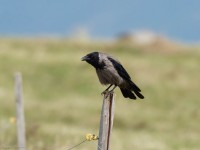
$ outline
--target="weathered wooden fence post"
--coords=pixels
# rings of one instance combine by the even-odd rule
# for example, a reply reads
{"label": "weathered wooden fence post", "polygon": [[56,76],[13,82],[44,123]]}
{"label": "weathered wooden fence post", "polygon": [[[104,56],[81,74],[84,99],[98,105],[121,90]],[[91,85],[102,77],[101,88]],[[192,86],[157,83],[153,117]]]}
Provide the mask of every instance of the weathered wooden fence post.
{"label": "weathered wooden fence post", "polygon": [[22,78],[20,73],[15,73],[14,77],[15,81],[15,87],[16,103],[16,112],[17,128],[17,132],[18,148],[20,150],[24,150],[26,149],[26,145],[25,130],[24,112],[23,104],[22,87]]}
{"label": "weathered wooden fence post", "polygon": [[115,101],[115,97],[114,93],[108,93],[104,94],[102,109],[101,114],[100,124],[99,135],[98,146],[98,150],[109,150],[110,139],[112,127],[113,125],[114,115]]}

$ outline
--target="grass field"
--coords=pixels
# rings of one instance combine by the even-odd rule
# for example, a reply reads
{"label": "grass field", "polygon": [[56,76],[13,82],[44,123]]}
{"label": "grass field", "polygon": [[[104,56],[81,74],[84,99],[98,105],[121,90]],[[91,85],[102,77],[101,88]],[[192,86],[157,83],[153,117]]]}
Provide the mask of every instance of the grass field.
{"label": "grass field", "polygon": [[[101,86],[98,80],[94,69],[84,62],[79,59],[86,54],[93,51],[102,51],[111,54],[120,60],[127,70],[133,79],[139,86],[145,96],[145,100],[132,101],[128,99],[124,99],[118,88],[116,91],[116,104],[114,125],[111,140],[111,149],[116,150],[200,150],[200,93],[200,48],[175,51],[170,53],[159,51],[146,51],[130,45],[102,43],[89,44],[75,43],[62,39],[0,39],[0,145],[0,149],[6,149],[1,146],[10,145],[8,146],[16,145],[16,124],[10,122],[9,119],[15,115],[14,84],[13,75],[16,71],[20,71],[23,76],[24,100],[27,137],[27,150],[65,150],[83,140],[86,133],[93,133],[98,134],[100,113],[102,102],[102,96],[99,94],[106,88]],[[94,141],[85,143],[76,149],[81,150],[96,149],[97,145],[97,141]]]}

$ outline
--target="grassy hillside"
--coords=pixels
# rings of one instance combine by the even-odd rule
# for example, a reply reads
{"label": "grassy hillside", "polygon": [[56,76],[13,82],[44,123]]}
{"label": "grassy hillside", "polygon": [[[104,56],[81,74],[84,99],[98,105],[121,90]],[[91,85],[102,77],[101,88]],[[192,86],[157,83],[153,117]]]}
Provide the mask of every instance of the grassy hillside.
{"label": "grassy hillside", "polygon": [[[109,53],[119,59],[128,71],[130,75],[142,90],[146,98],[143,100],[132,101],[128,99],[124,99],[118,88],[116,91],[116,108],[113,132],[112,131],[111,149],[120,150],[130,150],[134,149],[139,150],[196,150],[200,149],[200,129],[199,125],[200,121],[200,97],[199,93],[200,89],[200,56],[199,49],[195,50],[192,49],[167,53],[168,52],[145,51],[129,45],[101,43],[89,44],[73,43],[66,40],[34,39],[0,39],[0,146],[5,145],[16,145],[16,125],[8,120],[15,115],[14,86],[13,76],[14,72],[19,71],[23,74],[24,99],[27,136],[27,150],[53,150],[66,149],[76,144],[84,139],[85,134],[89,132],[98,134],[99,121],[102,102],[102,97],[100,94],[106,87],[101,86],[98,80],[94,69],[84,62],[80,62],[80,58],[86,54],[93,51],[101,51]],[[95,141],[82,144],[78,149],[96,149],[98,143]]]}

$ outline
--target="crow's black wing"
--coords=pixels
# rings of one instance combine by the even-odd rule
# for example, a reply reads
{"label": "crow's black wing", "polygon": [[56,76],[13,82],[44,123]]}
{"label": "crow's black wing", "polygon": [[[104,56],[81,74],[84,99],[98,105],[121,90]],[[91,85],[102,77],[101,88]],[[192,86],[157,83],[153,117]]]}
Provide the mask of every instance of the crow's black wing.
{"label": "crow's black wing", "polygon": [[120,76],[126,80],[130,81],[131,79],[131,78],[127,72],[119,62],[114,59],[110,57],[107,58],[110,60],[114,67],[117,71]]}
{"label": "crow's black wing", "polygon": [[132,85],[134,91],[136,91],[141,92],[140,88],[133,82],[132,83],[131,78],[127,72],[120,63],[111,57],[108,57],[109,61],[110,60],[114,67],[117,71],[120,76],[127,81]]}

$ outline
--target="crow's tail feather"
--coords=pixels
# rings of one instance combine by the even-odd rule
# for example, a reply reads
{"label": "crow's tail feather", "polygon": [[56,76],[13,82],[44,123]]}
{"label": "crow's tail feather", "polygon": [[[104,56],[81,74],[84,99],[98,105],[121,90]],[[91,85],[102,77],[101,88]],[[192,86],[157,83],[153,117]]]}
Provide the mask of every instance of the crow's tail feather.
{"label": "crow's tail feather", "polygon": [[121,91],[124,97],[127,98],[134,99],[135,101],[136,97],[131,91],[132,90],[127,89],[124,89],[120,88]]}
{"label": "crow's tail feather", "polygon": [[136,95],[141,99],[144,99],[144,97],[141,93],[136,90],[133,90]]}
{"label": "crow's tail feather", "polygon": [[140,89],[134,82],[130,81],[130,84],[133,90],[140,92],[142,91]]}
{"label": "crow's tail feather", "polygon": [[144,96],[140,93],[141,91],[139,87],[134,83],[132,81],[130,82],[131,88],[131,89],[140,99],[144,99]]}

